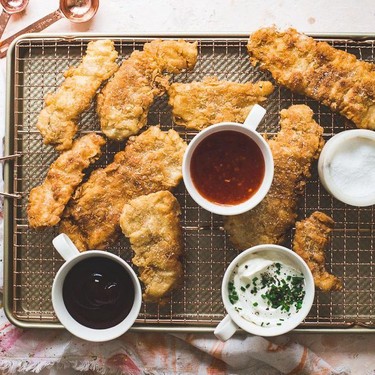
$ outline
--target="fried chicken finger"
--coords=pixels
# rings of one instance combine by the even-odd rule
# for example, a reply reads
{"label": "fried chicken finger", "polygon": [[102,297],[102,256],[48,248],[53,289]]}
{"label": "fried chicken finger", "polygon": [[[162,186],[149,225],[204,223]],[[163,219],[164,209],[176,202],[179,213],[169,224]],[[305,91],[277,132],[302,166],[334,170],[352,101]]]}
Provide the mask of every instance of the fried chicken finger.
{"label": "fried chicken finger", "polygon": [[318,42],[311,38],[292,29],[280,32],[274,27],[260,29],[251,35],[248,44],[248,50],[254,65],[259,63],[262,70],[269,70],[276,81],[293,91],[310,97],[328,106],[334,111],[338,112],[354,122],[357,127],[375,129],[375,65],[358,59],[353,55],[341,50],[336,49],[325,42]]}
{"label": "fried chicken finger", "polygon": [[162,191],[142,196],[129,201],[124,207],[120,219],[120,225],[125,236],[129,237],[132,248],[135,254],[132,261],[139,269],[140,279],[146,288],[143,295],[145,302],[162,302],[166,295],[174,289],[180,284],[183,274],[183,270],[180,258],[182,255],[182,231],[179,218],[180,212],[180,207],[178,202],[174,196],[168,191]]}
{"label": "fried chicken finger", "polygon": [[173,83],[168,90],[169,98],[169,103],[172,107],[173,119],[176,124],[191,129],[201,130],[213,124],[225,121],[243,123],[254,105],[264,101],[273,91],[273,86],[271,82],[267,81],[240,83],[235,82],[221,81],[214,77],[205,77],[201,82],[183,83]]}
{"label": "fried chicken finger", "polygon": [[134,198],[162,190],[170,190],[178,185],[182,178],[182,160],[186,145],[177,132],[171,129],[167,132],[161,131],[159,127],[152,126],[140,135],[129,139],[124,151],[119,152],[114,156],[114,161],[104,168],[98,169],[92,173],[87,181],[78,188],[67,206],[60,224],[60,232],[66,233],[81,251],[89,249],[104,249],[116,240],[120,232],[119,219],[124,205]]}
{"label": "fried chicken finger", "polygon": [[114,43],[109,40],[97,40],[89,43],[87,47],[86,55],[82,58],[82,62],[76,67],[72,67],[64,74],[65,80],[56,92],[47,95],[45,99],[45,107],[39,115],[37,125],[36,125],[43,137],[44,143],[53,145],[58,150],[66,150],[71,148],[73,140],[77,130],[76,120],[80,114],[88,108],[98,89],[103,82],[113,75],[118,68],[116,61],[118,54],[114,47]]}
{"label": "fried chicken finger", "polygon": [[342,289],[342,282],[335,276],[327,272],[325,265],[325,250],[329,241],[330,234],[333,230],[334,222],[332,218],[321,212],[315,211],[310,217],[296,223],[296,230],[293,243],[293,250],[304,259],[312,272],[315,284],[318,288],[325,292]]}
{"label": "fried chicken finger", "polygon": [[105,145],[105,140],[100,136],[94,133],[90,133],[74,141],[72,148],[62,153],[50,167],[43,183],[30,191],[28,209],[28,216],[30,227],[39,227],[54,226],[59,222],[64,209],[69,200],[73,194],[75,189],[81,182],[84,175],[83,170],[87,168],[93,162],[98,159],[101,153],[101,146]]}
{"label": "fried chicken finger", "polygon": [[142,127],[146,125],[148,112],[151,105],[156,97],[162,95],[169,86],[169,76],[164,75],[165,72],[172,74],[179,73],[186,69],[191,70],[195,65],[197,58],[197,43],[189,43],[182,40],[177,41],[171,40],[164,41],[155,40],[144,45],[143,51],[134,51],[128,59],[123,62],[119,70],[107,84],[98,96],[97,109],[102,130],[107,137],[119,141],[123,140],[132,135],[137,134]]}
{"label": "fried chicken finger", "polygon": [[242,250],[260,244],[279,244],[285,241],[285,233],[295,224],[298,196],[303,193],[306,180],[310,175],[310,169],[313,162],[318,157],[324,142],[322,137],[324,129],[312,119],[313,112],[307,105],[294,105],[280,112],[281,118],[280,123],[281,129],[274,139],[268,141],[274,158],[274,178],[270,189],[267,195],[256,207],[249,211],[239,215],[225,217],[224,224],[226,230],[230,236],[230,241],[238,248]]}

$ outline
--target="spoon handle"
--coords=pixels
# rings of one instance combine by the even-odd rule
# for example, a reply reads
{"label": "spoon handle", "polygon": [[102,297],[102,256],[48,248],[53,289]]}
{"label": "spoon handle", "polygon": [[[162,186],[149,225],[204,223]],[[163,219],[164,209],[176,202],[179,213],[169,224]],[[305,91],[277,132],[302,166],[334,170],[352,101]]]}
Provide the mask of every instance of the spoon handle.
{"label": "spoon handle", "polygon": [[10,16],[11,15],[3,10],[0,16],[0,38],[2,37],[4,30],[9,20]]}
{"label": "spoon handle", "polygon": [[62,18],[63,16],[60,11],[61,10],[57,10],[40,19],[28,26],[21,30],[15,34],[0,42],[0,58],[4,57],[12,41],[19,36],[26,33],[37,32],[43,30],[49,26]]}

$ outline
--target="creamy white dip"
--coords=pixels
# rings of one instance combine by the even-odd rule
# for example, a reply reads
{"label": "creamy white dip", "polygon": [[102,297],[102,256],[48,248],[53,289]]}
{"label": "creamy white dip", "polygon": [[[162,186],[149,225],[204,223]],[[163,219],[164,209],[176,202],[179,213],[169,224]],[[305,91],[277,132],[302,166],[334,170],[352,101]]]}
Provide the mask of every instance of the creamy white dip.
{"label": "creamy white dip", "polygon": [[228,285],[229,299],[234,308],[241,317],[259,326],[266,327],[273,327],[281,325],[295,314],[302,306],[303,299],[305,295],[305,282],[303,274],[290,263],[290,260],[285,257],[275,259],[274,255],[271,251],[270,254],[260,256],[255,253],[250,255],[237,264]]}

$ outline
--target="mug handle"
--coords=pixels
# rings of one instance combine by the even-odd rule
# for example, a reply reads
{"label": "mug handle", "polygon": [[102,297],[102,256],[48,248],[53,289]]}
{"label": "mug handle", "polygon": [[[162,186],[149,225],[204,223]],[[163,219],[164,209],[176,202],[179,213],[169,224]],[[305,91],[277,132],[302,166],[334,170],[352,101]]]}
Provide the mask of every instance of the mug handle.
{"label": "mug handle", "polygon": [[215,329],[214,334],[216,337],[222,341],[225,341],[229,339],[235,333],[238,328],[238,327],[235,322],[231,319],[230,315],[226,315],[225,317],[218,325]]}
{"label": "mug handle", "polygon": [[69,237],[66,234],[62,233],[56,237],[52,240],[53,245],[63,258],[67,261],[75,257],[80,254],[80,252],[76,247]]}
{"label": "mug handle", "polygon": [[252,108],[244,122],[244,125],[255,131],[266,113],[266,109],[261,106],[257,104],[255,104]]}

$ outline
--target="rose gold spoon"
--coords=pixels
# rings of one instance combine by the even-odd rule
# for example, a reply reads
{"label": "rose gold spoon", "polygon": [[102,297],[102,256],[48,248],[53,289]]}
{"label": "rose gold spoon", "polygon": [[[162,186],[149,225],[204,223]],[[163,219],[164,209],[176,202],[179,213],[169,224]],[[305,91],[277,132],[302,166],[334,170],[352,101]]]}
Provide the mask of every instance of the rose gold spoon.
{"label": "rose gold spoon", "polygon": [[14,39],[23,34],[33,32],[39,32],[64,17],[75,23],[81,23],[89,21],[96,13],[99,6],[99,0],[60,0],[59,9],[42,18],[6,39],[0,43],[0,58],[4,57],[9,46]]}
{"label": "rose gold spoon", "polygon": [[0,16],[0,39],[2,35],[11,15],[21,12],[25,9],[28,4],[28,0],[0,0],[0,4],[2,5],[3,9],[3,10]]}

